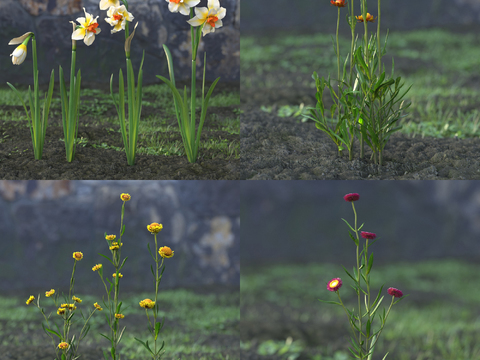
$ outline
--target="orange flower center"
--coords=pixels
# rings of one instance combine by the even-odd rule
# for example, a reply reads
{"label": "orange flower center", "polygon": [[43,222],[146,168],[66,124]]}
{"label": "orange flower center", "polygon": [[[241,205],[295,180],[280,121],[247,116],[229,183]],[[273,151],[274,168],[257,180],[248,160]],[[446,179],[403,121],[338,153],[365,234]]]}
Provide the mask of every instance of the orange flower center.
{"label": "orange flower center", "polygon": [[206,23],[207,23],[212,27],[214,28],[215,27],[215,23],[218,21],[218,17],[216,16],[210,16],[208,17],[207,18]]}
{"label": "orange flower center", "polygon": [[86,30],[92,32],[96,34],[96,30],[94,30],[98,27],[98,23],[94,23],[92,24],[88,26],[87,26]]}
{"label": "orange flower center", "polygon": [[117,21],[122,20],[123,16],[122,15],[114,14],[113,17],[113,19]]}
{"label": "orange flower center", "polygon": [[169,1],[177,4],[183,1],[181,0],[171,0]]}

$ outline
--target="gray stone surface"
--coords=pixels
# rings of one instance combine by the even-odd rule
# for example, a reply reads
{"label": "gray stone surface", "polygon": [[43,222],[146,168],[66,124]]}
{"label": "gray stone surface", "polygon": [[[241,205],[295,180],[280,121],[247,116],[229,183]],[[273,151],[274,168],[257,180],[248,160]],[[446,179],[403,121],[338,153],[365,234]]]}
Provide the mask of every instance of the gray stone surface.
{"label": "gray stone surface", "polygon": [[166,270],[161,286],[173,287],[218,284],[239,286],[239,253],[240,249],[239,189],[238,182],[232,181],[0,181],[0,292],[33,288],[68,287],[74,261],[72,257],[73,251],[81,251],[85,257],[77,264],[76,285],[85,290],[99,290],[101,286],[100,278],[91,269],[96,263],[102,263],[106,274],[112,274],[114,267],[97,253],[110,254],[103,233],[119,235],[122,202],[119,197],[122,192],[129,193],[133,197],[125,206],[125,232],[123,239],[122,257],[129,256],[122,272],[124,289],[138,290],[150,288],[153,280],[149,266],[154,263],[147,251],[147,244],[154,248],[154,236],[149,233],[146,226],[153,222],[163,223],[164,228],[158,235],[159,246],[170,246],[174,251],[174,257],[166,260]]}
{"label": "gray stone surface", "polygon": [[[53,68],[58,79],[58,65],[63,66],[68,81],[71,58],[71,36],[72,28],[69,21],[75,21],[79,16],[84,16],[82,7],[95,16],[99,15],[98,22],[102,31],[91,46],[87,47],[82,41],[77,43],[77,67],[82,69],[82,80],[86,83],[101,83],[107,88],[112,72],[118,82],[118,72],[121,67],[125,73],[124,32],[110,34],[110,24],[105,22],[106,12],[99,9],[97,0],[0,0],[0,82],[4,84],[8,81],[15,84],[33,84],[31,46],[29,45],[27,58],[21,66],[12,66],[10,55],[16,47],[7,45],[10,40],[23,34],[28,31],[32,31],[36,34],[37,43],[39,74],[41,83],[46,83]],[[132,59],[136,73],[145,49],[144,76],[144,83],[160,82],[154,75],[168,76],[166,59],[162,45],[167,44],[174,58],[176,80],[188,80],[191,76],[191,60],[190,29],[186,16],[170,13],[166,0],[129,0],[129,9],[135,18],[133,23],[140,22],[132,43]],[[203,64],[203,53],[207,51],[207,65],[206,78],[211,81],[220,76],[223,82],[235,82],[239,80],[240,8],[240,0],[221,0],[221,5],[227,9],[227,14],[223,21],[224,26],[213,34],[209,34],[202,38],[197,59],[197,77],[201,79]],[[207,0],[202,0],[199,6],[206,6]]]}
{"label": "gray stone surface", "polygon": [[[309,31],[334,33],[337,19],[337,8],[331,6],[329,0],[297,0],[293,2],[289,0],[275,0],[274,4],[267,0],[242,0],[242,33],[284,31],[288,32],[293,31],[307,32]],[[440,26],[451,26],[457,28],[461,25],[467,25],[480,24],[480,0],[430,0],[426,1],[410,0],[383,0],[381,4],[382,8],[382,27],[394,30],[409,30],[427,27]],[[377,15],[377,1],[367,0],[370,13]],[[360,9],[360,0],[349,0],[354,2],[356,8]],[[344,30],[348,32],[348,27],[345,23]],[[344,8],[342,18],[343,20],[346,13]]]}

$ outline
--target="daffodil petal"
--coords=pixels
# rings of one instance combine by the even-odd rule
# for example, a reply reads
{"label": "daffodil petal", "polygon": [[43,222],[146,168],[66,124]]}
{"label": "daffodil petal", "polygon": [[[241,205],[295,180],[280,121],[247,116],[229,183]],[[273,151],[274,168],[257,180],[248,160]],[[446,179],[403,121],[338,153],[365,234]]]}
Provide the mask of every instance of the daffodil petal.
{"label": "daffodil petal", "polygon": [[208,7],[209,9],[214,8],[219,8],[220,6],[220,4],[218,0],[208,0]]}
{"label": "daffodil petal", "polygon": [[216,16],[219,18],[217,19],[223,19],[226,15],[226,9],[224,8],[220,8],[221,9],[217,12]]}
{"label": "daffodil petal", "polygon": [[195,10],[195,15],[199,18],[204,20],[202,21],[205,21],[208,15],[208,8],[204,7],[196,7]]}
{"label": "daffodil petal", "polygon": [[86,30],[85,28],[80,28],[76,30],[72,33],[72,40],[80,40],[84,39]]}
{"label": "daffodil petal", "polygon": [[84,39],[84,43],[88,46],[89,46],[94,42],[95,38],[95,34],[92,32],[87,31],[87,33]]}
{"label": "daffodil petal", "polygon": [[187,21],[189,24],[196,27],[197,26],[201,26],[205,21],[198,18],[199,17],[195,17]]}

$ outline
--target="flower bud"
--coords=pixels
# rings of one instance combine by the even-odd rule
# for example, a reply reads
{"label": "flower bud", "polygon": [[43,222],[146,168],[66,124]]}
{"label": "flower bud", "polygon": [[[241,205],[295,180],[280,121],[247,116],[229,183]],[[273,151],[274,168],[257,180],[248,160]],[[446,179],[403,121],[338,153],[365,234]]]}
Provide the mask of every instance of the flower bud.
{"label": "flower bud", "polygon": [[12,57],[12,63],[15,65],[19,65],[23,63],[26,57],[27,53],[27,49],[26,45],[22,44],[20,44],[14,51],[10,56]]}

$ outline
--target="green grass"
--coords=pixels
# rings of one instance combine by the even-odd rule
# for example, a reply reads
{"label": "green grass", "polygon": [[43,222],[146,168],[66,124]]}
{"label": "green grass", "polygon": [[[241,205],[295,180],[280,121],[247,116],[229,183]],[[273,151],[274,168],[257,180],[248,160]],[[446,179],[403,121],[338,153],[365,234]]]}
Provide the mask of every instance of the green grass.
{"label": "green grass", "polygon": [[[407,96],[407,100],[412,102],[412,106],[408,109],[408,115],[401,121],[403,132],[415,136],[454,137],[476,137],[480,135],[477,108],[480,108],[480,88],[476,81],[471,81],[471,76],[476,74],[480,55],[480,39],[473,33],[459,34],[440,29],[428,29],[406,32],[392,32],[389,36],[385,64],[388,72],[391,67],[390,55],[396,59],[396,74],[401,76],[407,85],[414,84]],[[311,90],[312,104],[287,104],[292,109],[276,109],[279,116],[301,116],[295,110],[302,106],[313,106],[315,89],[311,74],[316,70],[320,76],[336,75],[336,58],[330,34],[282,34],[275,38],[259,37],[242,37],[241,48],[242,86],[249,88],[256,88],[260,91],[274,91],[278,88],[293,87],[293,92],[299,87]],[[340,37],[340,46],[342,57],[346,56],[350,46],[348,37]],[[264,104],[267,111],[270,104]]]}
{"label": "green grass", "polygon": [[[378,346],[378,354],[389,351],[394,353],[393,359],[405,360],[418,359],[466,360],[480,358],[480,345],[477,340],[480,335],[480,288],[476,287],[480,265],[454,260],[432,260],[415,263],[398,263],[381,266],[374,265],[371,275],[372,290],[375,295],[382,284],[399,288],[411,295],[393,307]],[[348,277],[339,264],[284,265],[242,269],[241,292],[242,321],[252,319],[268,321],[261,312],[254,309],[263,303],[269,303],[284,309],[285,322],[292,321],[326,327],[332,322],[339,322],[344,324],[345,333],[337,336],[348,336],[349,331],[347,319],[342,307],[320,303],[317,299],[336,301],[336,296],[326,290],[326,284],[332,277],[341,277],[345,282],[340,291],[343,300],[347,307],[352,308],[356,305],[356,296],[349,286]],[[331,348],[320,339],[318,347],[307,346],[302,339],[295,339],[289,346],[287,338],[284,342],[273,339],[268,341],[264,341],[256,348],[257,352],[267,352],[278,354],[283,349],[286,360],[290,355],[293,359],[301,353],[309,355],[311,359],[342,359],[348,352],[347,348]],[[253,342],[242,343],[242,348],[252,348]],[[391,299],[385,299],[386,304]]]}
{"label": "green grass", "polygon": [[[178,359],[180,353],[183,359],[233,359],[233,357],[223,356],[221,347],[213,347],[202,343],[212,336],[238,336],[238,324],[240,317],[238,305],[238,291],[215,295],[200,295],[185,289],[163,291],[159,293],[158,302],[163,305],[158,316],[166,318],[164,327],[160,333],[161,340],[165,342],[165,359]],[[0,345],[16,344],[21,345],[26,337],[35,346],[51,340],[43,333],[40,323],[42,317],[37,308],[32,305],[26,307],[24,298],[2,296],[0,300]],[[127,329],[121,343],[122,353],[129,359],[137,359],[146,357],[145,349],[133,338],[150,339],[151,335],[147,331],[147,320],[144,310],[138,306],[139,299],[151,298],[151,293],[143,293],[132,296],[122,297],[122,313],[128,318],[135,318],[134,324],[130,324],[126,321]],[[90,320],[91,330],[83,343],[107,348],[108,344],[98,333],[107,331],[104,315],[97,312]],[[84,301],[78,307],[84,311],[88,308],[85,304],[101,303],[98,297],[76,294]],[[41,306],[47,309],[47,316],[52,309],[49,305],[53,301],[41,296]],[[80,324],[73,325],[73,332],[79,331],[78,327],[83,325],[80,320]],[[200,357],[194,354],[199,352],[209,354]],[[53,313],[51,318],[55,319],[57,315]]]}

